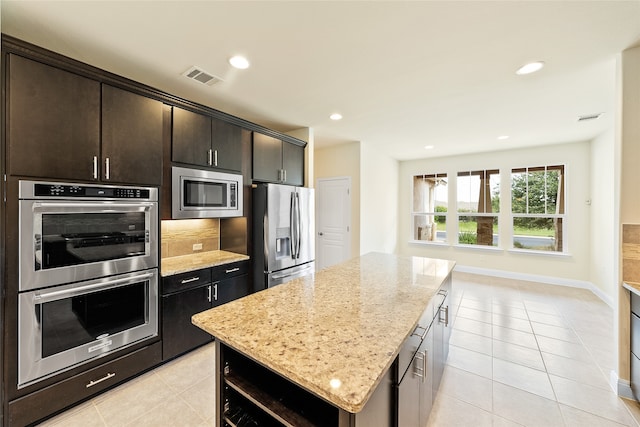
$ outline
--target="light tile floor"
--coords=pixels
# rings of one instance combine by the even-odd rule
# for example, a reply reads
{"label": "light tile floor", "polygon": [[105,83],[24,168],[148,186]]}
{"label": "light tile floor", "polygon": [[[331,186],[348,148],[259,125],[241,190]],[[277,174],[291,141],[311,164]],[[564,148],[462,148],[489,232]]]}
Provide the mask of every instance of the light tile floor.
{"label": "light tile floor", "polygon": [[614,347],[613,310],[588,290],[457,273],[454,277],[454,306],[458,307],[451,338],[450,352],[440,389],[427,427],[452,426],[525,426],[540,427],[555,426],[580,427],[639,426],[635,419],[640,413],[638,403],[616,397],[609,384],[609,375],[616,365]]}
{"label": "light tile floor", "polygon": [[[616,367],[614,347],[612,310],[589,291],[585,290],[459,273],[455,273],[453,302],[458,308],[451,338],[450,352],[440,390],[428,423],[428,427],[479,427],[486,426],[579,427],[639,426],[634,417],[640,420],[640,407],[637,403],[618,398],[608,384],[609,373]],[[213,426],[213,345],[208,345],[139,377],[41,424],[48,427],[175,426]]]}

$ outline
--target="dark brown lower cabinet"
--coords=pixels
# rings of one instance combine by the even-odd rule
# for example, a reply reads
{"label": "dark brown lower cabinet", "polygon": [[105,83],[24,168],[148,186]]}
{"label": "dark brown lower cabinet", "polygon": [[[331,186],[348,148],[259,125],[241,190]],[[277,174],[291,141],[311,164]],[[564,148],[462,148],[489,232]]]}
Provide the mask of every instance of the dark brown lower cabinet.
{"label": "dark brown lower cabinet", "polygon": [[242,261],[236,263],[169,276],[163,279],[162,288],[162,326],[163,360],[165,361],[192,350],[211,341],[213,337],[191,323],[191,317],[200,312],[245,296],[250,292],[247,272],[248,268],[248,261]]}
{"label": "dark brown lower cabinet", "polygon": [[4,424],[10,426],[25,426],[63,410],[70,406],[99,393],[139,374],[161,363],[161,343],[158,341],[153,344],[142,348],[109,362],[69,378],[37,391],[9,402]]}

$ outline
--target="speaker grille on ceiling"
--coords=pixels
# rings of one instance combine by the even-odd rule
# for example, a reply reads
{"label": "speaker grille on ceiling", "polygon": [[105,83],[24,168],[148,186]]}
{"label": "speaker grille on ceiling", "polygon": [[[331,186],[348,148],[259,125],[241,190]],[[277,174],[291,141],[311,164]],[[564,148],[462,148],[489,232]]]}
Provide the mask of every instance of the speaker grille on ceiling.
{"label": "speaker grille on ceiling", "polygon": [[211,86],[219,82],[223,81],[222,79],[195,66],[192,66],[189,70],[185,71],[182,75],[188,78],[196,81],[203,84]]}

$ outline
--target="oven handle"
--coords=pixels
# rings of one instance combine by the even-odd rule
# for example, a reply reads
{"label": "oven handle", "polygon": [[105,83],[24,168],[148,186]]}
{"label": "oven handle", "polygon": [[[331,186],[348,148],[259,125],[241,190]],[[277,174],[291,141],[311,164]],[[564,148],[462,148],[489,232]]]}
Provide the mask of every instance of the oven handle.
{"label": "oven handle", "polygon": [[42,293],[36,293],[34,296],[34,300],[39,301],[54,300],[59,299],[60,296],[70,297],[78,295],[85,294],[89,291],[94,291],[112,288],[129,283],[140,281],[154,276],[154,273],[147,273],[114,280],[102,281],[100,282],[72,288],[70,289],[54,291]]}
{"label": "oven handle", "polygon": [[122,203],[113,203],[107,200],[103,201],[98,201],[90,203],[74,203],[76,202],[63,203],[37,202],[33,203],[33,208],[90,208],[94,209],[99,206],[102,209],[113,207],[114,208],[126,208],[153,207],[156,202],[144,202]]}

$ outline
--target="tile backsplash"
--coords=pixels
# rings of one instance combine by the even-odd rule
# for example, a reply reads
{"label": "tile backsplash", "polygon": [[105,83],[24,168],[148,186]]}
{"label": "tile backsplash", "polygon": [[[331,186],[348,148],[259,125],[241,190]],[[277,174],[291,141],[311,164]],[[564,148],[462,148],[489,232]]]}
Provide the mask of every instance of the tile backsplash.
{"label": "tile backsplash", "polygon": [[622,269],[623,281],[632,282],[640,282],[640,224],[623,224],[622,243],[622,256],[623,262]]}
{"label": "tile backsplash", "polygon": [[190,220],[167,220],[161,221],[161,257],[165,258],[204,252],[210,251],[219,250],[220,246],[220,219],[192,219]]}

